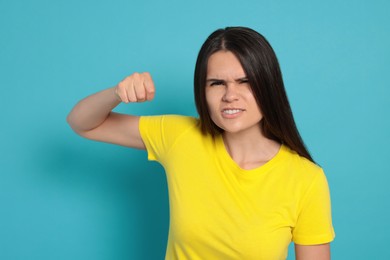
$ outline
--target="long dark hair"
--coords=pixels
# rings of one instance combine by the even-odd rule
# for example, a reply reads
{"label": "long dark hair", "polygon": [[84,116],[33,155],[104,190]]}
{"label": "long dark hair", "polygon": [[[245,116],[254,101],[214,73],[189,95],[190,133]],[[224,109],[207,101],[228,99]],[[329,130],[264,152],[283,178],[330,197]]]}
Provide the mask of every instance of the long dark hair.
{"label": "long dark hair", "polygon": [[206,100],[205,90],[207,73],[208,60],[211,55],[218,51],[223,50],[229,51],[236,55],[243,68],[263,117],[260,123],[263,134],[268,138],[284,144],[302,156],[314,162],[303,141],[297,129],[286,93],[279,64],[276,55],[268,41],[259,33],[249,28],[243,27],[229,27],[217,30],[210,35],[202,46],[199,52],[196,64],[194,76],[194,89],[195,101],[200,120],[200,126],[203,133],[208,133],[214,136],[223,132],[211,119]]}

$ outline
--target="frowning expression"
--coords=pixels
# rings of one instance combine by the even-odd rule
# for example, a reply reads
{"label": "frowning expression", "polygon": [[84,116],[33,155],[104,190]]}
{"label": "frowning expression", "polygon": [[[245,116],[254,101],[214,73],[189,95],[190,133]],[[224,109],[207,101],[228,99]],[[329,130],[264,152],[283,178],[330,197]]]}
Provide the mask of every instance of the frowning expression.
{"label": "frowning expression", "polygon": [[236,133],[252,131],[260,132],[260,128],[259,123],[262,118],[262,114],[258,106],[250,86],[245,72],[240,62],[232,52],[223,50],[215,53],[210,56],[208,62],[206,84],[206,98],[210,116],[215,124],[227,133]]}

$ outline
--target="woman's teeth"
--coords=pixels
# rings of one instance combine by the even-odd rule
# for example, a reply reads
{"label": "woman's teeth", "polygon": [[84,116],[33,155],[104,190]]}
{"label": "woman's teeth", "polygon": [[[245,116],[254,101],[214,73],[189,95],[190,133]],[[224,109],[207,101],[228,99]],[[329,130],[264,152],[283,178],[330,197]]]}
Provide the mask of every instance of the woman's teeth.
{"label": "woman's teeth", "polygon": [[227,110],[223,110],[223,113],[231,115],[232,114],[238,113],[239,112],[243,110],[235,109],[229,109]]}

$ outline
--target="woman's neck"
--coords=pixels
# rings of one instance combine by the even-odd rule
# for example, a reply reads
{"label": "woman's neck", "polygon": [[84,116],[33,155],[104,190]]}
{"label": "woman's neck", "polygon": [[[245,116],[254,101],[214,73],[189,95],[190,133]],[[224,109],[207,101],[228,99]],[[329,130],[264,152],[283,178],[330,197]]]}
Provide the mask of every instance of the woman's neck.
{"label": "woman's neck", "polygon": [[253,169],[261,166],[266,163],[270,160],[277,154],[279,150],[281,145],[277,142],[273,140],[266,138],[259,130],[254,132],[231,133],[225,132],[222,134],[226,150],[230,155],[233,160],[243,169]]}

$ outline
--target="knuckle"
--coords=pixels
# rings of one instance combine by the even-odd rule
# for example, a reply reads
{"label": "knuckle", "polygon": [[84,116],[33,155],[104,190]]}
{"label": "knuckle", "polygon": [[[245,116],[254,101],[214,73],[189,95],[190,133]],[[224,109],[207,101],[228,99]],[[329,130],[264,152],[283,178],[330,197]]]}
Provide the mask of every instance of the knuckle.
{"label": "knuckle", "polygon": [[143,72],[142,75],[146,77],[150,78],[151,76],[149,72]]}
{"label": "knuckle", "polygon": [[120,81],[122,82],[119,82],[116,89],[117,89],[117,91],[124,88],[125,86],[123,85],[125,85],[124,81]]}

